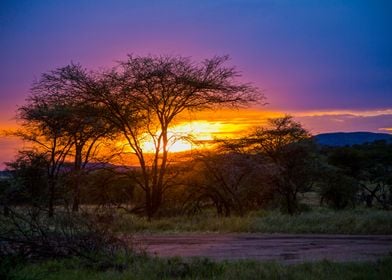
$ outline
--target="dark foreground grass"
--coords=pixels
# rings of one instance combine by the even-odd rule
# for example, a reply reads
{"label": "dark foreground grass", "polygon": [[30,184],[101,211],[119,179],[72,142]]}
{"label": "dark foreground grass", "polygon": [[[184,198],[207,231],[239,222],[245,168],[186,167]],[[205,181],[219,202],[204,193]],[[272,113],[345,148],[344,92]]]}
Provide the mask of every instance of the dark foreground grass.
{"label": "dark foreground grass", "polygon": [[327,209],[317,209],[293,216],[285,215],[275,211],[261,211],[252,213],[246,216],[240,217],[236,216],[230,217],[219,217],[211,213],[207,212],[194,216],[181,216],[155,219],[150,222],[144,218],[131,215],[127,215],[117,220],[116,230],[123,233],[144,232],[158,233],[193,232],[241,232],[264,233],[304,233],[327,234],[392,234],[392,212],[390,211],[367,209],[353,209],[341,211],[335,211]]}
{"label": "dark foreground grass", "polygon": [[237,262],[212,262],[206,259],[196,259],[186,262],[178,258],[170,259],[164,259],[144,257],[135,257],[126,261],[123,270],[111,269],[102,270],[99,266],[95,267],[87,267],[80,259],[71,259],[59,261],[49,261],[37,264],[22,265],[13,267],[4,280],[11,279],[37,280],[41,279],[54,280],[73,280],[77,279],[90,280],[151,279],[224,279],[228,280],[251,279],[315,279],[319,280],[328,279],[392,279],[392,256],[375,263],[335,263],[326,261],[287,266],[272,262],[241,261]]}

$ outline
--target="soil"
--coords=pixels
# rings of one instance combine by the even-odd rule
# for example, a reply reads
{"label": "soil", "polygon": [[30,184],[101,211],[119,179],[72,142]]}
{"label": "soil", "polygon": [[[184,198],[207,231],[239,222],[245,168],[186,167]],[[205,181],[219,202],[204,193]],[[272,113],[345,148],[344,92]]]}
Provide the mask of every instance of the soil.
{"label": "soil", "polygon": [[179,256],[184,258],[199,257],[207,257],[216,261],[229,260],[227,261],[249,259],[263,261],[277,261],[287,264],[291,264],[312,261],[328,260],[341,262],[354,261],[374,261],[391,253],[392,251],[392,235],[325,235],[257,234],[174,234],[172,235],[139,235],[134,237],[135,241],[149,254],[164,257],[170,257]]}

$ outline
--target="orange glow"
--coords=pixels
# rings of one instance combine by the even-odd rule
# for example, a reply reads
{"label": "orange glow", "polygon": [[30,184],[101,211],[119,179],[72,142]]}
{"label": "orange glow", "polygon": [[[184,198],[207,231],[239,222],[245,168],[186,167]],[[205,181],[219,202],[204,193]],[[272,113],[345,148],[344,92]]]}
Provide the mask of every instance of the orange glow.
{"label": "orange glow", "polygon": [[[255,109],[240,110],[224,110],[197,112],[183,114],[180,118],[168,131],[169,142],[168,149],[171,152],[183,152],[195,149],[206,148],[210,148],[213,146],[208,142],[215,139],[234,138],[240,137],[249,131],[252,127],[264,124],[267,118],[283,116],[284,114],[280,112],[265,112]],[[155,149],[153,138],[147,135],[142,136],[143,141],[142,148],[145,153],[153,153]],[[122,146],[125,144],[119,141],[118,145]]]}
{"label": "orange glow", "polygon": [[200,127],[200,131],[195,131],[195,134],[199,135],[201,131],[213,136],[212,139],[219,138],[233,138],[241,136],[255,126],[263,126],[268,118],[272,118],[281,117],[285,115],[283,112],[270,111],[266,111],[262,109],[255,108],[253,109],[230,109],[210,111],[194,112],[183,114],[179,124],[188,123],[192,123]]}
{"label": "orange glow", "polygon": [[[279,111],[266,111],[265,107],[260,108],[244,109],[230,109],[196,112],[184,112],[173,124],[169,131],[170,142],[169,145],[169,151],[174,153],[183,152],[195,149],[206,148],[212,147],[210,140],[226,138],[237,138],[245,135],[251,129],[255,126],[261,126],[265,125],[268,118],[282,117],[286,113]],[[389,124],[384,122],[380,125],[376,122],[372,123],[368,122],[369,127],[359,125],[365,120],[370,120],[374,117],[388,116],[392,114],[392,109],[387,109],[383,110],[353,111],[348,110],[300,111],[293,111],[285,112],[292,115],[314,134],[323,132],[359,130],[377,130],[380,132],[392,133],[392,129]],[[12,160],[16,154],[18,149],[26,148],[26,144],[14,138],[4,137],[0,134],[0,171],[4,166],[3,162]],[[18,127],[16,122],[0,120],[0,130],[11,130]],[[143,148],[144,152],[149,153],[154,152],[154,145],[152,140],[146,136],[144,141]],[[120,140],[114,145],[118,148],[124,147],[126,152],[131,152],[127,144]],[[112,146],[108,149],[108,153],[112,152]]]}
{"label": "orange glow", "polygon": [[[212,146],[210,141],[215,139],[236,138],[243,136],[256,126],[261,126],[265,125],[268,118],[282,117],[286,113],[277,111],[266,111],[261,108],[255,108],[251,109],[229,109],[221,110],[183,113],[173,126],[169,131],[170,142],[169,147],[169,152],[182,152],[202,148],[211,148]],[[339,119],[339,116],[346,114],[361,117],[365,116],[367,117],[376,116],[381,113],[390,113],[392,110],[370,111],[332,111],[315,111],[287,112],[300,120],[303,125],[314,133],[314,129],[313,124],[307,118],[311,119],[320,116],[325,117],[328,122],[320,131],[324,130],[328,131],[329,122],[335,128],[337,123],[341,123],[341,125],[345,125],[344,121]],[[154,149],[153,141],[146,139],[143,145],[143,150],[147,153],[152,153]],[[391,128],[380,128],[386,132],[391,132]]]}
{"label": "orange glow", "polygon": [[[210,122],[203,120],[198,121],[186,122],[182,122],[176,125],[169,129],[168,134],[169,141],[168,150],[171,152],[183,152],[191,150],[195,148],[199,148],[202,142],[207,142],[216,139],[216,134],[220,134],[223,131],[229,132],[227,125],[220,122]],[[142,138],[145,141],[142,144],[142,148],[144,152],[149,153],[154,153],[155,149],[154,141],[151,137],[147,135],[143,135]],[[122,142],[118,142],[117,145],[120,146],[126,146],[126,144]],[[204,148],[208,147],[208,143],[207,145],[203,145],[203,149]]]}

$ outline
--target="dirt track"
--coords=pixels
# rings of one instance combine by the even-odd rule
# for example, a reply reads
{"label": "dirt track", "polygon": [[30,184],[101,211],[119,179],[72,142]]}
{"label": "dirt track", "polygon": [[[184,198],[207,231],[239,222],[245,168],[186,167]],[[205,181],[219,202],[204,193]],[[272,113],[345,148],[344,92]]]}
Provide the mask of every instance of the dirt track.
{"label": "dirt track", "polygon": [[374,261],[392,252],[392,236],[336,235],[298,235],[276,234],[178,234],[174,235],[150,235],[136,236],[135,239],[149,254],[165,257],[179,256],[187,258],[190,257],[208,257],[214,260],[231,260],[248,259],[268,261],[273,260],[289,264],[307,261],[314,261],[326,259],[336,261]]}

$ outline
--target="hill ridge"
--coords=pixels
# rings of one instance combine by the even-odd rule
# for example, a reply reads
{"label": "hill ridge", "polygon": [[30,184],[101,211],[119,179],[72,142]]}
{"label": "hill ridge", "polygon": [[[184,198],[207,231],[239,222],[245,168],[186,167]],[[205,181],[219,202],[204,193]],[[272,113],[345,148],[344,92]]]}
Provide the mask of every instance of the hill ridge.
{"label": "hill ridge", "polygon": [[351,145],[370,143],[377,141],[383,140],[392,143],[392,134],[384,133],[378,133],[362,131],[356,132],[340,132],[322,133],[314,136],[317,143],[321,145],[330,146],[353,146]]}

